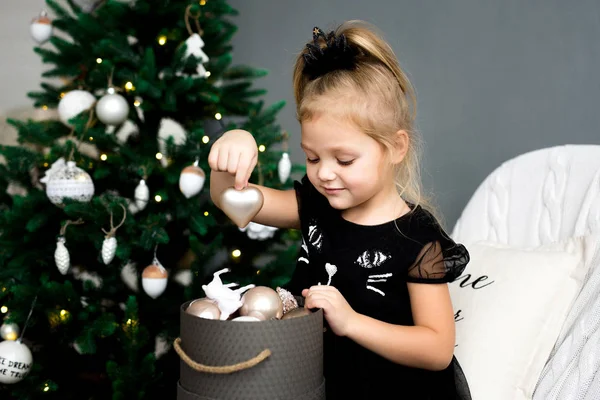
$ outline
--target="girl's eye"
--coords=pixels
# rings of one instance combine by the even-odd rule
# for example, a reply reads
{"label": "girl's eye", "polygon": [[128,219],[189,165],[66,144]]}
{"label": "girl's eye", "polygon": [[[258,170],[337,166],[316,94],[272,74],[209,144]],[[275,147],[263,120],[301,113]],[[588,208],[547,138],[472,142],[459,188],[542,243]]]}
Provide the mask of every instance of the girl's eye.
{"label": "girl's eye", "polygon": [[307,162],[310,163],[312,163],[313,164],[318,162],[320,160],[317,158],[313,159],[307,158]]}
{"label": "girl's eye", "polygon": [[342,160],[338,160],[338,163],[343,166],[347,166],[352,164],[355,161],[353,160],[344,161]]}

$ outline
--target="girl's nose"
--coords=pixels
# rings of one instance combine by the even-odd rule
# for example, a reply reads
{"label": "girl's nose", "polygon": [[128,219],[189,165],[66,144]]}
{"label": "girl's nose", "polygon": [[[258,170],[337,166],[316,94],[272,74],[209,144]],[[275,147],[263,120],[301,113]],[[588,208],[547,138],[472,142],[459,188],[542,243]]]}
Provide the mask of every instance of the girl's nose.
{"label": "girl's nose", "polygon": [[328,163],[322,162],[319,168],[317,175],[320,180],[325,181],[329,181],[334,180],[336,175],[334,170]]}

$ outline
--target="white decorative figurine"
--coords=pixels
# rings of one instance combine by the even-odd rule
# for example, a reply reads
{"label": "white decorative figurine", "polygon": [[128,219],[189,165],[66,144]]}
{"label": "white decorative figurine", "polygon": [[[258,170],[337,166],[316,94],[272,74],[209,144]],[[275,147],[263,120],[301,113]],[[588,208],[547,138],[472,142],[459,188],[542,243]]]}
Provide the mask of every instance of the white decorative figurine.
{"label": "white decorative figurine", "polygon": [[243,304],[241,300],[241,296],[245,291],[255,287],[256,285],[252,284],[233,290],[230,287],[239,285],[236,283],[223,284],[220,278],[220,275],[227,272],[230,272],[230,269],[226,268],[213,273],[213,280],[207,285],[201,285],[207,297],[217,302],[217,304],[221,312],[220,320],[227,320],[229,316],[238,310]]}

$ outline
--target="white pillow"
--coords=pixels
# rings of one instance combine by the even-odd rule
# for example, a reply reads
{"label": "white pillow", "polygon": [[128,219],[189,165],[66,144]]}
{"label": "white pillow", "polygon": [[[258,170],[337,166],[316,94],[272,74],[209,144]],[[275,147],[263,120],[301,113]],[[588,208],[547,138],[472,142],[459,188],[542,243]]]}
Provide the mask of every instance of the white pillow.
{"label": "white pillow", "polygon": [[570,238],[566,241],[534,248],[517,248],[489,242],[479,242],[466,246],[472,259],[461,276],[449,286],[456,319],[456,342],[455,355],[463,370],[470,388],[473,400],[520,400],[532,398],[536,383],[556,341],[569,310],[580,290],[598,241],[598,236]]}

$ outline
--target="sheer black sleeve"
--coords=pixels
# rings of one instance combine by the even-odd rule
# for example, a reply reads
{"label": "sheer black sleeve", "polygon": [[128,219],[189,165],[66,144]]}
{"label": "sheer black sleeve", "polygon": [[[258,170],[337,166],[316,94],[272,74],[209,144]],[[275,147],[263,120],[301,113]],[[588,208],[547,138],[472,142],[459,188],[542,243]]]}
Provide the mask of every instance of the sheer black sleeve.
{"label": "sheer black sleeve", "polygon": [[469,255],[465,247],[448,240],[430,242],[424,245],[418,254],[415,260],[408,270],[407,277],[407,282],[422,283],[448,283],[453,281],[462,274],[469,260]]}
{"label": "sheer black sleeve", "polygon": [[418,222],[418,241],[421,245],[416,248],[414,258],[407,271],[407,281],[417,283],[447,283],[452,282],[462,274],[470,260],[469,254],[467,250],[464,246],[453,241],[442,228],[431,214],[423,210]]}

